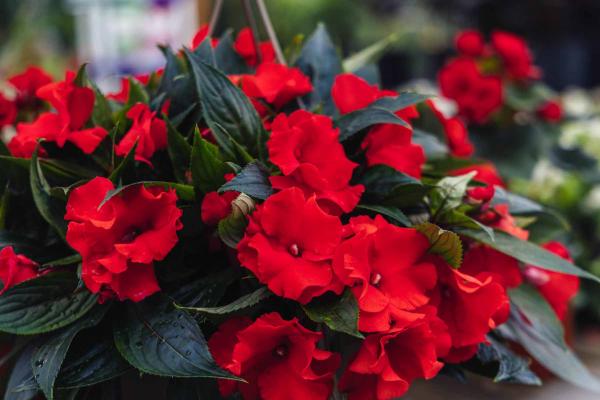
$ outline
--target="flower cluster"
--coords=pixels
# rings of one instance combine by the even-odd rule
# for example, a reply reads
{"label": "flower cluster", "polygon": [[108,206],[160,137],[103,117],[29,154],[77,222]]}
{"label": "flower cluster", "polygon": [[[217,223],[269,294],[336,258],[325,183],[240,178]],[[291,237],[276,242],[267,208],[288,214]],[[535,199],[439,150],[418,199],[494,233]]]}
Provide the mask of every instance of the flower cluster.
{"label": "flower cluster", "polygon": [[[0,159],[12,168],[0,171],[1,219],[9,245],[0,249],[0,309],[11,312],[18,302],[30,309],[0,318],[0,332],[42,334],[65,326],[82,327],[72,351],[66,343],[64,367],[54,373],[57,385],[69,386],[69,378],[93,386],[80,375],[91,365],[110,379],[131,367],[158,376],[215,378],[222,397],[239,393],[244,400],[325,399],[342,392],[351,400],[392,400],[405,394],[416,379],[433,379],[445,365],[477,359],[480,349],[502,342],[504,357],[513,357],[531,377],[525,362],[508,349],[516,339],[495,329],[504,323],[516,329],[510,291],[531,288],[536,300],[548,303],[555,312],[545,320],[565,320],[580,281],[576,275],[567,248],[555,241],[537,247],[516,215],[519,211],[493,163],[469,159],[475,150],[462,117],[483,121],[498,105],[492,98],[502,89],[502,79],[525,80],[534,75],[530,54],[514,37],[498,33],[493,36],[493,53],[475,32],[463,34],[456,43],[462,55],[440,74],[461,107],[461,116],[447,117],[429,96],[385,90],[349,71],[334,71],[323,82],[311,46],[325,46],[330,39],[308,40],[295,67],[282,63],[269,41],[256,41],[250,28],[242,29],[235,39],[209,37],[208,27],[202,27],[184,51],[165,50],[166,66],[148,75],[123,79],[120,91],[105,96],[88,78],[84,70],[67,73],[63,81],[50,82],[42,71],[33,68],[11,80],[19,95],[0,104],[5,122],[16,127]],[[17,388],[34,383],[50,399],[54,385],[41,380],[44,365],[27,360],[34,370]],[[104,348],[92,347],[82,357],[79,338],[97,324]],[[481,72],[478,63],[502,56],[502,77]],[[88,360],[92,352],[107,358],[107,367]],[[28,321],[41,307],[48,315]],[[30,171],[26,186],[22,184],[24,165]],[[197,318],[199,314],[219,315],[219,319]],[[38,341],[54,340],[56,336],[42,335]],[[426,126],[438,126],[438,132],[427,132]],[[319,48],[316,54],[336,53]],[[23,292],[37,295],[23,300]],[[461,80],[453,83],[455,69]],[[342,65],[337,59],[327,65]]]}

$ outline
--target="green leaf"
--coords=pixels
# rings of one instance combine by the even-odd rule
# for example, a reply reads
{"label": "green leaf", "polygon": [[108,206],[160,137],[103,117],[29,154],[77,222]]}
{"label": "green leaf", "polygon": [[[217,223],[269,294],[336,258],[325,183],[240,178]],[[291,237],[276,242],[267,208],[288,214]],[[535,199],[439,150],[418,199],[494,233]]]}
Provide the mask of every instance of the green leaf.
{"label": "green leaf", "polygon": [[147,91],[144,87],[137,79],[130,77],[129,80],[129,96],[126,103],[124,109],[128,109],[135,104],[140,103],[148,104],[149,98]]}
{"label": "green leaf", "polygon": [[239,174],[231,180],[219,188],[219,193],[227,191],[237,191],[258,199],[264,200],[274,193],[269,180],[269,175],[267,170],[262,165],[257,162],[253,162],[245,166]]}
{"label": "green leaf", "polygon": [[229,247],[236,249],[239,242],[243,237],[248,223],[246,216],[232,213],[229,216],[219,221],[217,228],[217,232],[221,240]]}
{"label": "green leaf", "polygon": [[[31,360],[36,349],[36,348],[33,344],[29,344],[21,353],[18,358],[11,371],[10,376],[6,385],[6,389],[4,395],[4,400],[32,400],[38,393],[38,388],[34,380],[31,364]],[[32,383],[32,388],[25,389],[23,386],[28,383]]]}
{"label": "green leaf", "polygon": [[331,94],[331,90],[335,77],[342,72],[342,66],[340,58],[327,30],[324,25],[320,23],[316,29],[306,41],[297,60],[296,65],[310,78],[314,88],[313,92],[307,95],[308,106],[312,109],[322,105],[325,114],[332,115],[335,111],[335,107],[332,100]]}
{"label": "green leaf", "polygon": [[194,143],[191,155],[191,165],[192,179],[194,183],[194,187],[202,193],[206,193],[217,190],[225,181],[224,175],[231,171],[229,167],[223,160],[219,152],[219,148],[213,144],[200,137],[200,134],[194,134]]}
{"label": "green leaf", "polygon": [[446,211],[454,209],[460,206],[464,197],[469,183],[477,173],[473,171],[466,174],[458,176],[452,176],[446,177],[438,181],[436,189],[431,192],[431,207],[435,212],[436,215]]}
{"label": "green leaf", "polygon": [[94,105],[91,118],[94,125],[103,127],[106,129],[111,129],[114,124],[112,112],[110,105],[107,99],[96,85],[92,82],[90,82],[95,95]]}
{"label": "green leaf", "polygon": [[578,267],[566,260],[533,243],[519,239],[504,232],[500,231],[495,231],[495,239],[491,240],[487,234],[483,231],[464,228],[457,228],[453,230],[457,233],[486,244],[495,249],[503,253],[513,257],[527,264],[531,264],[543,269],[578,276],[600,282],[600,278]]}
{"label": "green leaf", "polygon": [[358,52],[347,58],[343,62],[343,69],[348,72],[354,72],[372,63],[376,62],[383,54],[386,49],[392,44],[398,40],[398,34],[393,33]]}
{"label": "green leaf", "polygon": [[159,295],[145,300],[139,303],[128,303],[123,314],[114,326],[114,337],[117,348],[121,354],[132,366],[145,373],[162,376],[179,377],[197,377],[235,379],[235,377],[218,367],[212,357],[200,328],[192,316],[181,310],[174,308],[168,299]]}
{"label": "green leaf", "polygon": [[344,293],[332,302],[327,302],[322,299],[313,301],[307,305],[303,306],[304,311],[311,320],[320,323],[325,323],[331,330],[342,332],[358,338],[365,338],[358,330],[358,324],[359,312],[358,303],[355,297],[348,288]]}
{"label": "green leaf", "polygon": [[525,284],[509,291],[511,302],[511,310],[510,319],[504,324],[499,327],[499,332],[504,336],[521,344],[533,358],[554,374],[571,383],[585,389],[600,393],[600,380],[589,372],[589,371],[567,345],[564,340],[564,332],[561,323],[552,309],[540,294],[531,286]]}
{"label": "green leaf", "polygon": [[463,228],[467,228],[479,230],[483,230],[488,236],[491,241],[495,240],[494,230],[490,227],[483,224],[460,211],[454,209],[443,213],[437,217],[435,222],[437,222],[445,226],[449,226],[453,228],[459,227]]}
{"label": "green leaf", "polygon": [[135,158],[135,154],[138,144],[137,140],[134,145],[120,163],[111,173],[108,178],[112,182],[115,184],[120,184],[124,176],[134,176]]}
{"label": "green leaf", "polygon": [[82,330],[96,326],[104,316],[108,308],[104,306],[97,306],[96,308],[66,328],[52,336],[39,347],[33,356],[31,362],[34,377],[47,399],[54,400],[54,383],[71,344],[76,335]]}
{"label": "green leaf", "polygon": [[251,293],[246,295],[245,295],[226,305],[215,307],[186,307],[175,304],[176,308],[189,312],[205,314],[210,314],[223,315],[230,314],[237,311],[254,306],[263,300],[271,296],[272,294],[266,287],[262,287]]}
{"label": "green leaf", "polygon": [[221,270],[217,273],[210,276],[201,278],[177,287],[174,291],[168,292],[172,302],[190,307],[212,307],[217,305],[224,295],[229,285],[240,278],[240,269],[229,268]]}
{"label": "green leaf", "polygon": [[399,208],[395,207],[389,207],[378,205],[372,205],[360,204],[355,208],[370,211],[381,214],[389,218],[393,221],[403,226],[409,227],[413,225],[410,220]]}
{"label": "green leaf", "polygon": [[426,194],[435,187],[429,185],[425,185],[418,180],[408,175],[402,173],[386,165],[377,165],[368,169],[360,179],[360,183],[365,186],[365,192],[362,197],[364,201],[372,204],[376,203],[388,206],[402,207],[409,206],[413,206],[421,201]]}
{"label": "green leaf", "polygon": [[336,122],[336,126],[340,128],[339,141],[345,141],[364,129],[377,124],[394,124],[409,128],[410,126],[407,122],[390,111],[382,108],[372,107],[367,107],[341,116]]}
{"label": "green leaf", "polygon": [[78,283],[72,273],[57,272],[47,274],[37,278],[25,281],[7,290],[0,298],[0,331],[23,335],[35,334],[53,331],[69,324],[87,313],[97,301],[97,296],[86,290],[74,291]]}
{"label": "green leaf", "polygon": [[83,260],[80,254],[74,254],[69,256],[68,256],[58,259],[46,262],[42,265],[42,267],[49,268],[61,266],[66,266],[79,263]]}
{"label": "green leaf", "polygon": [[64,240],[65,237],[67,224],[64,218],[66,204],[62,201],[52,196],[50,187],[43,174],[38,158],[39,143],[31,157],[30,170],[30,182],[33,199],[38,210],[42,216],[57,232]]}
{"label": "green leaf", "polygon": [[125,190],[129,188],[133,187],[137,185],[144,185],[147,187],[161,187],[165,190],[171,188],[175,190],[179,199],[189,201],[194,201],[195,197],[194,190],[193,186],[171,182],[157,181],[141,181],[118,187],[112,190],[108,191],[105,197],[99,205],[98,208],[101,208],[105,204],[112,198],[118,195]]}
{"label": "green leaf", "polygon": [[262,123],[255,109],[246,95],[230,81],[228,77],[213,67],[203,62],[198,62],[190,53],[186,52],[190,65],[196,88],[202,108],[202,113],[206,122],[220,147],[228,156],[235,157],[235,150],[231,139],[245,147],[251,154],[260,156],[266,136]]}
{"label": "green leaf", "polygon": [[[54,160],[39,160],[44,176],[60,179],[72,180],[74,179],[91,178],[98,175],[96,171],[92,171],[76,165],[62,161]],[[9,156],[0,155],[0,164],[2,167],[1,171],[9,168],[13,166],[19,167],[21,169],[29,172],[31,164],[31,159],[27,159]]]}
{"label": "green leaf", "polygon": [[219,69],[228,75],[235,74],[240,74],[249,73],[248,68],[243,58],[234,50],[234,42],[232,38],[232,30],[228,30],[220,37],[218,44],[214,50],[215,62]]}
{"label": "green leaf", "polygon": [[421,146],[425,153],[427,160],[444,157],[448,155],[449,150],[446,144],[442,142],[439,138],[432,134],[418,129],[413,128],[412,138],[412,142]]}
{"label": "green leaf", "polygon": [[428,95],[411,92],[401,92],[395,97],[391,97],[389,96],[383,97],[370,104],[369,107],[385,109],[392,112],[396,112],[405,108],[422,102],[432,97],[431,95]]}
{"label": "green leaf", "polygon": [[27,237],[4,230],[0,230],[0,250],[5,247],[9,246],[13,246],[16,253],[23,253],[28,254],[34,252],[40,248],[41,244]]}
{"label": "green leaf", "polygon": [[441,256],[452,268],[459,268],[461,265],[463,252],[462,243],[459,237],[456,233],[442,229],[438,226],[429,222],[425,222],[415,226],[416,231],[417,230],[427,237],[431,245],[428,252]]}
{"label": "green leaf", "polygon": [[186,175],[190,168],[192,150],[192,146],[186,141],[185,137],[178,132],[169,119],[165,117],[167,128],[168,153],[172,164],[175,177],[181,183],[187,183],[188,181]]}
{"label": "green leaf", "polygon": [[478,360],[484,364],[497,364],[498,366],[494,378],[494,382],[503,382],[518,383],[528,385],[540,386],[542,383],[539,377],[530,369],[528,360],[516,354],[498,340],[489,334],[487,340],[489,344],[480,344],[478,349],[477,356]]}
{"label": "green leaf", "polygon": [[60,389],[91,386],[106,381],[110,380],[121,375],[131,368],[120,355],[115,347],[112,337],[106,337],[106,335],[100,337],[96,334],[87,334],[78,336],[73,343],[62,366],[56,381],[56,388]]}

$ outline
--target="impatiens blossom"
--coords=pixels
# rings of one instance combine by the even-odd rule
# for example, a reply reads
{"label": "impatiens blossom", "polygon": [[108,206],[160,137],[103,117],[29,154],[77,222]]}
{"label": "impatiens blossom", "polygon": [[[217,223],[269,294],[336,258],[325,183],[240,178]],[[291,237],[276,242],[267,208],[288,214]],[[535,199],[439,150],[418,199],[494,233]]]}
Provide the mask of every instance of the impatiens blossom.
{"label": "impatiens blossom", "polygon": [[[208,32],[209,28],[208,24],[203,24],[198,30],[195,34],[193,38],[192,37],[191,49],[194,50],[208,37]],[[211,38],[210,41],[211,46],[214,48],[216,47],[218,43],[218,39],[214,38]]]}
{"label": "impatiens blossom", "polygon": [[150,159],[156,151],[167,148],[167,130],[165,121],[157,117],[155,112],[151,111],[147,104],[139,103],[129,109],[126,115],[129,119],[133,120],[132,126],[129,130],[115,147],[115,153],[120,156],[126,156],[136,143],[135,159],[151,165]]}
{"label": "impatiens blossom", "polygon": [[544,120],[551,123],[555,123],[561,121],[563,115],[563,111],[561,106],[559,102],[553,101],[546,101],[541,107],[537,109],[537,115]]}
{"label": "impatiens blossom", "polygon": [[239,391],[244,400],[328,400],[333,390],[334,374],[340,363],[340,355],[317,348],[317,342],[321,340],[323,335],[309,330],[300,325],[297,319],[285,320],[277,313],[270,313],[261,316],[254,322],[247,318],[239,318],[231,319],[221,325],[219,329],[210,339],[208,343],[216,362],[223,368],[244,379],[248,383],[220,380],[219,385],[222,396],[229,396]]}
{"label": "impatiens blossom", "polygon": [[38,264],[25,256],[20,254],[16,254],[12,246],[8,246],[1,249],[0,252],[0,279],[2,282],[3,286],[0,291],[0,295],[12,287],[22,282],[36,277],[40,275],[38,268]]}
{"label": "impatiens blossom", "polygon": [[520,37],[511,33],[502,31],[494,31],[491,36],[491,42],[492,46],[502,60],[504,68],[511,77],[517,79],[525,79],[531,77],[536,77],[537,72],[532,63],[532,55],[525,41]]}
{"label": "impatiens blossom", "polygon": [[445,96],[455,101],[458,105],[459,113],[468,120],[481,124],[487,122],[491,114],[498,110],[503,105],[503,89],[500,77],[492,75],[485,75],[480,72],[475,61],[468,58],[456,58],[444,66],[440,71],[438,75],[438,80],[441,92]]}
{"label": "impatiens blossom", "polygon": [[499,252],[488,246],[482,245],[477,245],[468,250],[464,255],[463,263],[460,269],[461,272],[474,276],[482,272],[488,272],[493,280],[506,288],[513,288],[519,286],[523,280],[519,266],[519,262],[515,259],[509,256]]}
{"label": "impatiens blossom", "polygon": [[[412,128],[393,124],[382,124],[374,127],[367,134],[361,146],[364,150],[368,166],[383,164],[420,179],[422,166],[426,161],[424,152],[421,146],[412,143]],[[366,107],[375,101],[384,97],[397,96],[397,92],[386,90],[381,90],[375,85],[371,85],[363,79],[351,74],[341,74],[336,77],[332,89],[332,97],[341,114],[345,114]],[[415,107],[411,106],[397,111],[396,115],[405,120],[418,117],[418,113]]]}
{"label": "impatiens blossom", "polygon": [[[255,45],[252,31],[250,28],[246,27],[239,32],[234,44],[234,49],[246,62],[250,66],[256,66],[259,60],[259,56]],[[275,61],[275,52],[273,46],[270,41],[264,41],[259,43],[260,61],[261,63],[270,63]]]}
{"label": "impatiens blossom", "polygon": [[118,92],[109,93],[105,96],[109,99],[122,103],[126,103],[129,98],[130,93],[131,89],[131,84],[130,79],[134,79],[143,84],[143,85],[147,85],[150,81],[152,74],[154,74],[158,77],[162,76],[164,72],[164,68],[160,68],[151,74],[141,74],[130,77],[123,77],[120,82],[121,86]]}
{"label": "impatiens blossom", "polygon": [[393,329],[386,333],[370,335],[365,339],[358,353],[345,372],[340,382],[340,390],[348,394],[348,400],[392,400],[404,395],[413,381],[420,378],[430,379],[436,376],[444,365],[438,359],[446,355],[451,344],[444,323],[432,315],[430,318],[424,318],[408,326]]}
{"label": "impatiens blossom", "polygon": [[155,276],[153,262],[163,260],[178,241],[177,233],[182,227],[180,220],[182,212],[176,205],[177,197],[173,190],[166,191],[161,188],[147,188],[140,184],[126,189],[102,204],[109,191],[116,189],[111,181],[102,177],[96,177],[87,183],[74,189],[69,196],[65,218],[69,223],[66,238],[68,243],[82,255],[81,278],[89,290],[95,293],[101,292],[103,297],[115,296],[120,300],[140,301],[146,297],[160,290]]}
{"label": "impatiens blossom", "polygon": [[430,290],[435,286],[437,278],[436,267],[432,263],[422,260],[430,246],[428,239],[416,230],[411,228],[401,228],[388,223],[380,215],[373,220],[364,216],[350,219],[350,236],[337,249],[334,261],[334,271],[344,284],[351,287],[357,299],[360,311],[359,330],[366,332],[384,332],[394,327],[403,327],[422,317],[418,309],[428,303]]}
{"label": "impatiens blossom", "polygon": [[527,240],[529,236],[529,232],[526,230],[518,226],[514,218],[509,211],[509,206],[506,204],[497,204],[491,209],[480,215],[477,219],[489,226],[505,232],[522,240]]}
{"label": "impatiens blossom", "polygon": [[14,101],[10,100],[0,93],[0,129],[6,126],[11,125],[15,122],[17,115],[17,107]]}
{"label": "impatiens blossom", "polygon": [[235,191],[228,191],[221,194],[217,192],[210,192],[205,195],[202,201],[201,208],[201,218],[204,223],[208,225],[215,225],[222,219],[228,216],[231,212],[231,202],[240,194]]}
{"label": "impatiens blossom", "polygon": [[17,95],[15,100],[18,108],[36,105],[39,101],[36,96],[36,93],[38,89],[52,82],[52,77],[39,67],[34,66],[30,66],[22,73],[14,75],[7,80],[17,91]]}
{"label": "impatiens blossom", "polygon": [[460,118],[456,117],[452,117],[448,118],[438,109],[433,101],[427,100],[427,104],[433,112],[442,126],[451,154],[457,157],[469,157],[473,155],[474,151],[474,146],[470,140],[466,126]]}
{"label": "impatiens blossom", "polygon": [[339,294],[343,287],[334,274],[332,268],[332,260],[334,252],[341,240],[342,226],[339,219],[324,212],[319,206],[314,195],[306,198],[299,188],[289,188],[271,196],[261,205],[259,205],[251,216],[245,235],[238,245],[238,258],[241,264],[253,272],[259,281],[267,285],[269,289],[279,296],[295,300],[304,304],[328,291],[332,291]]}
{"label": "impatiens blossom", "polygon": [[91,155],[108,133],[103,127],[83,128],[92,115],[94,100],[94,93],[91,88],[77,86],[74,81],[76,76],[72,71],[68,71],[64,81],[57,82],[48,84],[38,89],[37,96],[42,99],[47,101],[52,105],[56,112],[50,112],[42,113],[33,123],[21,123],[17,125],[17,133],[7,145],[13,156],[26,158],[31,156],[39,139],[54,142],[61,149],[68,140],[87,154]]}
{"label": "impatiens blossom", "polygon": [[504,287],[499,283],[495,282],[492,275],[486,272],[479,273],[475,276],[464,273],[459,269],[453,269],[441,260],[437,259],[439,281],[436,295],[432,304],[437,307],[438,315],[447,326],[452,342],[452,348],[445,360],[452,362],[459,362],[471,358],[475,353],[479,344],[485,341],[485,335],[499,324],[504,322],[508,316],[508,297]]}
{"label": "impatiens blossom", "polygon": [[304,95],[312,91],[312,85],[308,77],[302,73],[300,69],[270,62],[260,64],[254,75],[244,75],[241,79],[242,88],[245,94],[255,99],[260,99],[279,108],[296,98]]}
{"label": "impatiens blossom", "polygon": [[[551,271],[530,265],[525,265],[524,274],[528,282],[534,285],[551,306],[559,319],[564,320],[567,313],[569,304],[578,292],[580,283],[577,276]],[[542,245],[545,249],[571,262],[573,261],[567,248],[559,242],[552,241]]]}
{"label": "impatiens blossom", "polygon": [[498,171],[495,166],[491,163],[486,163],[482,164],[473,165],[453,170],[449,172],[449,175],[454,176],[458,176],[466,174],[475,170],[476,174],[473,179],[476,181],[492,186],[496,186],[504,187],[506,186]]}
{"label": "impatiens blossom", "polygon": [[339,129],[333,127],[332,119],[323,115],[317,115],[299,109],[289,116],[281,114],[276,117],[272,124],[272,132],[267,144],[271,162],[281,170],[282,174],[269,177],[274,189],[282,189],[290,187],[298,187],[308,196],[315,194],[319,206],[326,211],[335,215],[352,211],[358,202],[364,189],[362,185],[350,186],[353,170],[358,166],[347,158],[343,147],[339,141]]}
{"label": "impatiens blossom", "polygon": [[480,56],[484,53],[485,47],[485,40],[483,36],[479,31],[470,29],[469,30],[465,30],[458,33],[455,39],[455,46],[459,53],[466,56],[472,57],[476,57]]}

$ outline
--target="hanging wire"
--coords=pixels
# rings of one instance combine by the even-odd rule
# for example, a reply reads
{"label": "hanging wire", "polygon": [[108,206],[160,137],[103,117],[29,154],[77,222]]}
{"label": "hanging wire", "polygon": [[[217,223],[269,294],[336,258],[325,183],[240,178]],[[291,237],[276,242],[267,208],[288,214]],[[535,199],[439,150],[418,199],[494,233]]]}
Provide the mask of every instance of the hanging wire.
{"label": "hanging wire", "polygon": [[216,0],[215,5],[213,8],[209,24],[207,37],[211,37],[213,34],[221,13],[223,5],[223,0]]}
{"label": "hanging wire", "polygon": [[272,44],[274,48],[278,62],[286,66],[286,61],[280,45],[276,34],[270,19],[264,0],[256,0],[259,12],[264,26],[267,32],[268,37]]}
{"label": "hanging wire", "polygon": [[262,54],[260,49],[259,40],[259,34],[258,27],[251,2],[251,0],[241,0],[246,18],[252,33],[252,37],[253,43],[257,56],[257,61],[259,65],[262,61]]}

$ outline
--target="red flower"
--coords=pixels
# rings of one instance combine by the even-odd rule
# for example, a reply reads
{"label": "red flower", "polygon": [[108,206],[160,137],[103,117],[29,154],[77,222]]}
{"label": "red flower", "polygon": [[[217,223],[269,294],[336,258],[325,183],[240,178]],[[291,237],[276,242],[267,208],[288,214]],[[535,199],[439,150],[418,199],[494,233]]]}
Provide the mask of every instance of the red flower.
{"label": "red flower", "polygon": [[[256,66],[258,63],[258,54],[254,42],[252,30],[247,27],[239,31],[239,33],[234,43],[234,49],[246,62],[250,66]],[[261,64],[273,62],[275,61],[275,52],[273,46],[270,41],[264,41],[259,43],[259,48],[261,60]]]}
{"label": "red flower", "polygon": [[458,117],[446,118],[444,115],[435,105],[433,101],[427,100],[428,105],[434,113],[439,121],[442,125],[446,139],[452,155],[458,157],[469,157],[473,155],[475,149],[469,138],[469,134],[465,125]]}
{"label": "red flower", "polygon": [[375,101],[383,97],[395,97],[399,94],[390,90],[380,90],[377,85],[372,85],[363,79],[350,73],[345,73],[336,76],[331,93],[334,102],[341,114],[346,114],[366,107]]}
{"label": "red flower", "polygon": [[466,174],[473,171],[477,172],[473,180],[493,186],[507,187],[500,176],[499,173],[493,164],[488,162],[483,164],[473,165],[453,170],[448,173],[451,176],[457,176]]}
{"label": "red flower", "polygon": [[75,74],[71,71],[67,71],[65,80],[48,84],[38,89],[37,93],[38,97],[49,102],[55,109],[56,113],[47,112],[42,114],[32,123],[20,123],[17,127],[17,135],[13,137],[8,146],[13,156],[22,157],[30,157],[38,140],[43,138],[48,141],[55,142],[59,148],[63,147],[67,141],[71,142],[87,154],[91,155],[108,133],[104,128],[98,127],[82,129],[91,116],[94,103],[94,92],[90,88],[76,86],[74,82]]}
{"label": "red flower", "polygon": [[167,146],[167,132],[166,123],[161,119],[156,117],[156,112],[152,112],[147,104],[139,103],[129,109],[126,115],[128,118],[133,120],[133,124],[129,130],[115,147],[115,151],[118,156],[126,156],[136,143],[135,159],[151,165],[150,159],[157,150],[165,149]]}
{"label": "red flower", "polygon": [[[117,92],[110,93],[106,95],[107,98],[121,103],[126,103],[129,98],[130,90],[130,78],[124,77],[121,80],[121,89]],[[139,74],[132,77],[144,85],[148,85],[153,73],[158,77],[162,76],[164,72],[164,68],[160,68],[152,73]],[[169,99],[164,103],[166,104],[171,100]]]}
{"label": "red flower", "polygon": [[473,200],[477,202],[486,203],[492,200],[495,194],[495,187],[492,185],[485,186],[481,186],[469,188],[466,192],[469,199]]}
{"label": "red flower", "polygon": [[13,125],[16,119],[18,110],[15,102],[8,99],[2,94],[0,92],[0,130],[5,126]]}
{"label": "red flower", "polygon": [[466,56],[471,57],[478,57],[482,55],[485,49],[485,41],[482,34],[478,30],[465,30],[458,33],[455,39],[455,45],[459,53]]}
{"label": "red flower", "polygon": [[280,296],[298,301],[304,304],[328,291],[332,291],[339,294],[343,287],[334,275],[331,264],[334,251],[341,241],[342,227],[338,218],[327,214],[319,207],[314,196],[307,199],[299,188],[289,188],[269,197],[263,204],[258,206],[251,217],[243,239],[238,243],[238,257],[242,265],[252,271],[257,277],[259,281],[267,285],[271,291]]}
{"label": "red flower", "polygon": [[450,362],[464,361],[474,355],[477,349],[477,345],[485,341],[486,334],[500,323],[504,322],[507,316],[508,299],[504,287],[500,284],[495,282],[491,274],[483,272],[473,276],[452,268],[437,258],[439,282],[437,294],[432,303],[438,307],[438,315],[446,324],[452,340],[452,350],[446,359]]}
{"label": "red flower", "polygon": [[244,400],[306,400],[328,400],[333,388],[334,374],[340,363],[340,355],[316,348],[317,342],[322,339],[322,334],[305,329],[296,318],[284,321],[278,313],[270,313],[261,316],[254,322],[247,318],[236,318],[223,323],[215,334],[208,340],[209,347],[216,361],[221,367],[246,380],[248,383],[220,380],[219,385],[222,396],[229,396],[238,391]]}
{"label": "red flower", "polygon": [[19,108],[33,105],[37,102],[36,93],[38,89],[52,82],[52,77],[39,67],[34,66],[30,66],[23,72],[9,78],[8,81],[17,91],[17,95],[16,102]]}
{"label": "red flower", "polygon": [[114,189],[112,182],[102,177],[96,177],[87,183],[74,189],[69,196],[65,218],[69,223],[67,233],[67,242],[81,254],[83,260],[81,277],[90,291],[115,294],[120,300],[130,299],[137,302],[160,290],[154,274],[153,262],[163,260],[178,241],[177,233],[182,227],[180,220],[182,213],[176,206],[177,196],[173,190],[165,191],[160,188],[146,188],[142,185],[127,188],[100,206],[109,191]]}
{"label": "red flower", "polygon": [[[208,31],[209,27],[208,24],[203,24],[198,30],[195,34],[192,40],[191,49],[194,50],[206,39],[208,35]],[[218,39],[214,38],[210,38],[211,47],[215,48],[216,47],[218,43]]]}
{"label": "red flower", "polygon": [[[551,271],[527,264],[524,271],[525,278],[536,287],[551,306],[559,319],[564,320],[567,313],[570,301],[574,298],[578,291],[580,282],[577,276]],[[551,241],[543,245],[545,249],[571,262],[572,262],[568,249],[560,243],[555,241]]]}
{"label": "red flower", "polygon": [[561,106],[559,102],[553,101],[546,101],[537,111],[537,115],[544,120],[551,123],[560,122],[563,116],[563,111]]}
{"label": "red flower", "polygon": [[483,76],[478,69],[477,64],[472,59],[464,58],[457,58],[450,62],[441,69],[438,75],[438,80],[441,92],[444,96],[454,100],[457,104],[459,109],[459,113],[466,118],[480,124],[486,122],[491,114],[500,108],[503,103],[503,92],[502,83],[499,77],[495,76]]}
{"label": "red flower", "polygon": [[218,192],[210,192],[205,195],[202,201],[201,208],[201,218],[204,223],[208,225],[216,225],[222,219],[228,216],[231,212],[231,202],[236,199],[239,193],[235,191],[228,191],[220,195]]}
{"label": "red flower", "polygon": [[515,79],[524,79],[537,76],[537,73],[532,64],[532,57],[529,49],[525,41],[518,36],[508,32],[500,31],[494,31],[491,36],[491,42],[494,49],[500,56],[509,75]]}
{"label": "red flower", "polygon": [[312,85],[308,77],[303,74],[298,68],[292,67],[288,67],[284,65],[269,62],[267,63],[262,63],[258,68],[255,75],[244,75],[241,79],[242,88],[245,94],[252,98],[261,99],[279,108],[296,98],[304,95],[312,91]]}
{"label": "red flower", "polygon": [[504,288],[513,288],[519,286],[522,282],[522,278],[519,263],[516,259],[495,250],[490,247],[483,245],[477,245],[468,250],[465,254],[463,262],[460,271],[471,276],[476,276],[483,272],[489,273],[494,282],[500,283]]}
{"label": "red flower", "polygon": [[267,143],[270,159],[281,171],[283,175],[270,177],[273,188],[280,189],[291,187],[301,188],[307,196],[314,194],[320,207],[326,211],[335,215],[352,211],[358,202],[364,189],[362,185],[350,186],[353,170],[357,165],[347,159],[343,147],[339,142],[339,130],[333,127],[331,118],[299,110],[288,116],[282,113],[276,117],[272,124],[272,133]]}
{"label": "red flower", "polygon": [[348,400],[386,400],[395,399],[405,394],[412,382],[418,378],[430,379],[436,376],[444,365],[437,359],[446,355],[450,344],[445,324],[435,317],[431,317],[400,329],[394,329],[387,333],[371,335],[365,339],[358,353],[342,377],[340,383],[340,388],[342,392],[348,393]]}
{"label": "red flower", "polygon": [[373,220],[367,217],[351,218],[350,225],[351,236],[338,247],[333,264],[335,273],[345,285],[350,286],[358,301],[360,310],[359,329],[365,332],[384,332],[394,327],[404,327],[423,316],[418,309],[428,303],[430,290],[435,286],[437,278],[435,265],[421,260],[431,246],[428,239],[416,230],[409,228],[400,228],[386,222],[382,217],[378,216]]}
{"label": "red flower", "polygon": [[529,235],[528,231],[519,227],[514,218],[509,211],[509,206],[506,204],[497,204],[491,209],[480,215],[478,219],[489,226],[498,229],[523,240],[527,240]]}
{"label": "red flower", "polygon": [[40,276],[41,274],[38,270],[38,264],[23,255],[15,254],[12,246],[8,246],[1,249],[0,252],[0,279],[3,284],[0,294],[2,294],[7,290],[16,285],[27,280]]}

